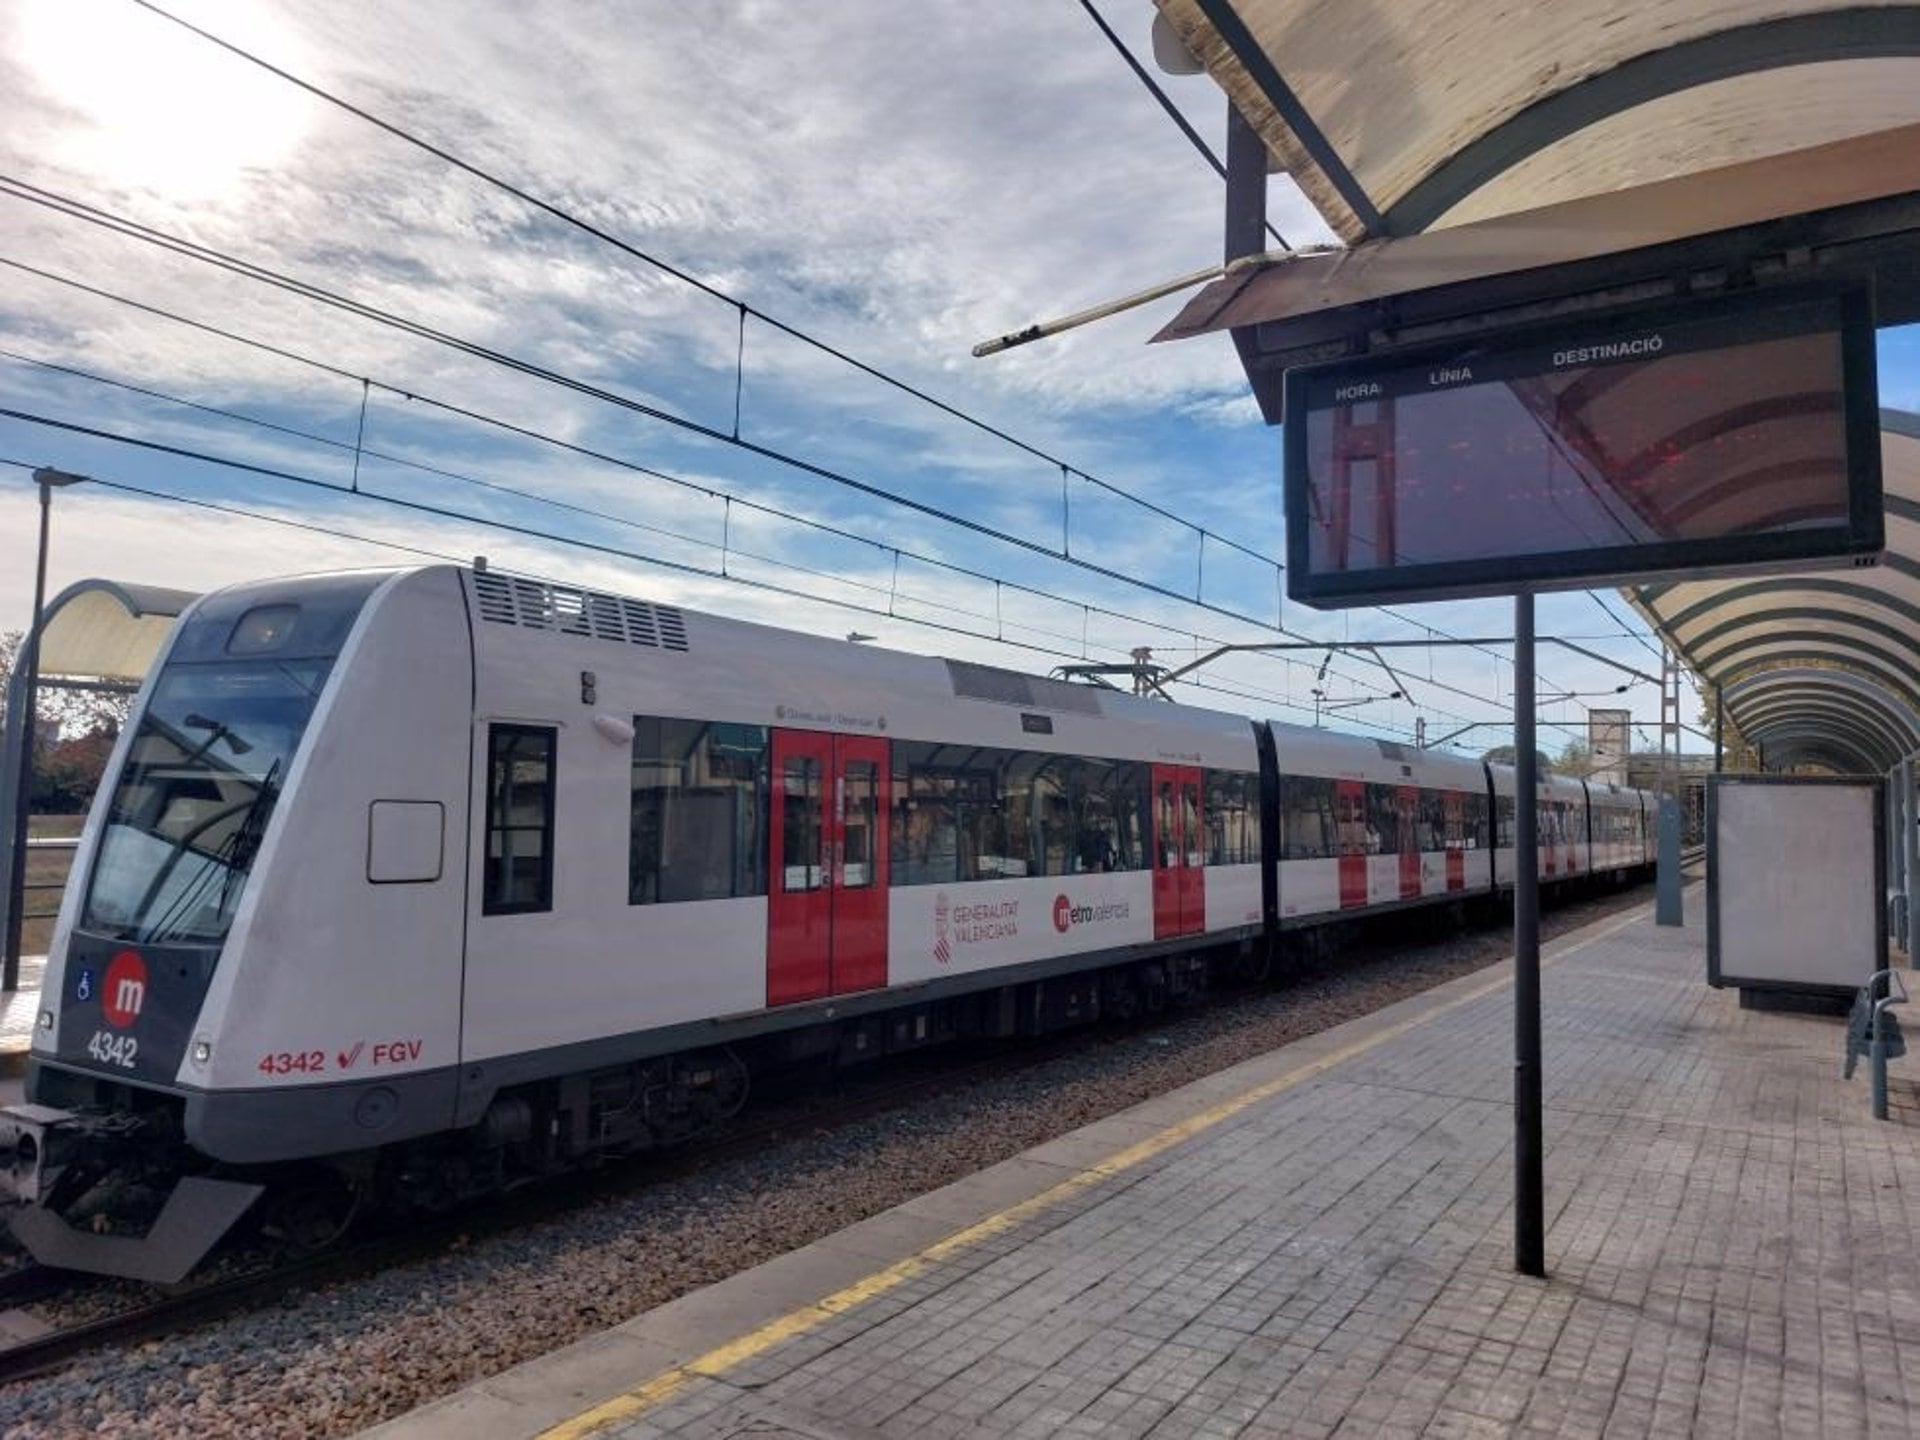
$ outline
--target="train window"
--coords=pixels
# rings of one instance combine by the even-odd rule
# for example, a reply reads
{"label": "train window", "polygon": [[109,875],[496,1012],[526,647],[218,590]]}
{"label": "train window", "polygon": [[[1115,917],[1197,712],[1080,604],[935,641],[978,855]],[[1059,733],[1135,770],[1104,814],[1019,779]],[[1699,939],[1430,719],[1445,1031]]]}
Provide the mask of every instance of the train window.
{"label": "train window", "polygon": [[1283,776],[1281,783],[1282,811],[1281,821],[1283,859],[1290,860],[1325,858],[1334,854],[1333,781],[1318,778]]}
{"label": "train window", "polygon": [[542,912],[552,908],[554,808],[554,761],[557,732],[550,728],[500,724],[490,727],[488,749],[487,830],[483,892],[483,914]]}
{"label": "train window", "polygon": [[1178,864],[1178,834],[1175,804],[1175,783],[1170,779],[1162,779],[1157,785],[1155,792],[1155,835],[1157,850],[1156,869],[1176,868]]}
{"label": "train window", "polygon": [[817,758],[793,755],[786,760],[781,772],[783,890],[789,894],[821,890],[825,879],[822,851],[821,766]]}
{"label": "train window", "polygon": [[1396,854],[1400,851],[1399,814],[1397,787],[1370,783],[1366,788],[1368,810],[1367,815],[1366,854]]}
{"label": "train window", "polygon": [[878,882],[874,851],[874,839],[877,833],[878,769],[871,761],[848,761],[844,768],[844,804],[841,884],[847,888],[871,888]]}
{"label": "train window", "polygon": [[1032,774],[1029,804],[1031,873],[1057,876],[1073,873],[1075,855],[1075,841],[1070,789],[1070,775],[1074,761],[1058,756],[1029,757],[1038,762]]}
{"label": "train window", "polygon": [[1462,796],[1462,839],[1467,849],[1483,849],[1489,845],[1488,828],[1489,822],[1488,801],[1484,794],[1477,793]]}
{"label": "train window", "polygon": [[1514,797],[1507,795],[1497,796],[1497,846],[1503,848],[1512,848],[1515,844],[1514,828],[1515,812]]}
{"label": "train window", "polygon": [[896,741],[893,747],[895,820],[891,828],[893,884],[913,885],[1144,868],[1145,767],[1121,762],[926,742]]}
{"label": "train window", "polygon": [[763,726],[634,716],[630,779],[629,902],[634,904],[690,901],[766,894],[769,731]]}
{"label": "train window", "polygon": [[1243,772],[1209,771],[1206,775],[1205,813],[1207,836],[1207,865],[1258,863],[1257,777]]}
{"label": "train window", "polygon": [[895,769],[894,792],[899,813],[893,828],[893,873],[898,884],[911,885],[997,878],[1025,872],[1024,845],[1020,857],[1011,856],[1001,795],[1002,765],[1007,752],[926,742],[896,742],[893,748]]}
{"label": "train window", "polygon": [[1148,779],[1147,766],[1087,758],[1072,761],[1067,773],[1068,802],[1073,828],[1071,874],[1134,870],[1146,867],[1144,812]]}

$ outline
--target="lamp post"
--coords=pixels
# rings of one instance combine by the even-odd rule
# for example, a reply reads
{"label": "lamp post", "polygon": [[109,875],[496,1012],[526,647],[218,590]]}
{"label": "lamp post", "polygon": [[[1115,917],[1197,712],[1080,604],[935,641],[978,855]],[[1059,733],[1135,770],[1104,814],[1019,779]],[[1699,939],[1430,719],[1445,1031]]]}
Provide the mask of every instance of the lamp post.
{"label": "lamp post", "polygon": [[49,544],[51,491],[84,482],[90,477],[43,466],[31,473],[39,493],[39,524],[32,620],[19,661],[25,673],[24,684],[10,687],[13,695],[20,698],[20,712],[14,724],[20,743],[10,864],[4,963],[0,968],[0,989],[10,992],[18,990],[29,816],[31,800],[42,615]]}

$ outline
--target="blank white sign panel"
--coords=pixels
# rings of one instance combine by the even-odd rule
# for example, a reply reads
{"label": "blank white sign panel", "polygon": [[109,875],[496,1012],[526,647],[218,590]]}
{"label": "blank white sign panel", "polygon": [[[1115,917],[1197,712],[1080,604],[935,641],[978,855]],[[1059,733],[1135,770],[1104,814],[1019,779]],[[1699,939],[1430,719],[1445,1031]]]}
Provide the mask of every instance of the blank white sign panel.
{"label": "blank white sign panel", "polygon": [[1733,984],[1773,981],[1858,988],[1881,967],[1878,878],[1875,873],[1876,792],[1871,785],[1724,784],[1717,790],[1715,834],[1718,883],[1719,967],[1723,981]]}

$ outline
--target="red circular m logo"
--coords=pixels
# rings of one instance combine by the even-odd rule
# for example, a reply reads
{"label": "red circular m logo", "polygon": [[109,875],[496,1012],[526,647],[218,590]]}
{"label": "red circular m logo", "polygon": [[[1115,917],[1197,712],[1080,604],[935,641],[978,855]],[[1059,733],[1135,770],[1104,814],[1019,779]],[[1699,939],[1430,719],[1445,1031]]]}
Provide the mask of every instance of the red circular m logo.
{"label": "red circular m logo", "polygon": [[101,996],[104,1018],[115,1028],[127,1028],[137,1019],[143,1007],[147,990],[148,974],[144,961],[138,952],[128,949],[115,953],[105,973]]}
{"label": "red circular m logo", "polygon": [[1064,894],[1056,897],[1052,911],[1053,923],[1057,931],[1064,934],[1070,929],[1072,904]]}

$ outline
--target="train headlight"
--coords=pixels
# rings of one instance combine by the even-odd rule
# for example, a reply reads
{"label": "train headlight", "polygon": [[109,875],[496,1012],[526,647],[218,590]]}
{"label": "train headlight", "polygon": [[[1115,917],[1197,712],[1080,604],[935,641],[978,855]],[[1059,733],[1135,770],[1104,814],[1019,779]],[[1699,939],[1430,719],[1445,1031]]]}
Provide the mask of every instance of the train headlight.
{"label": "train headlight", "polygon": [[227,653],[235,655],[252,655],[268,653],[280,649],[292,634],[300,609],[297,604],[275,604],[255,608],[246,612],[235,625],[227,644]]}
{"label": "train headlight", "polygon": [[38,1028],[42,1031],[51,1031],[54,1026],[54,1019],[53,1012],[48,1009],[43,1009],[39,1012],[37,1020]]}
{"label": "train headlight", "polygon": [[203,1065],[209,1063],[211,1056],[211,1043],[203,1039],[194,1041],[191,1050],[191,1057],[194,1063]]}

